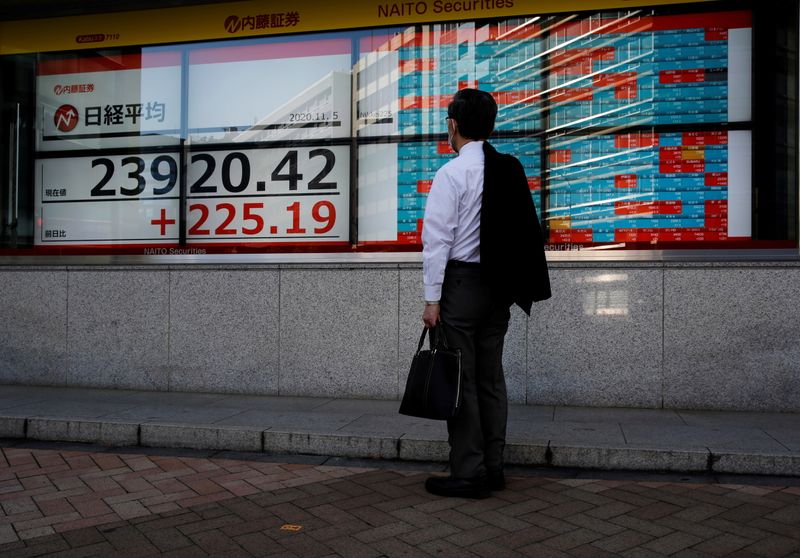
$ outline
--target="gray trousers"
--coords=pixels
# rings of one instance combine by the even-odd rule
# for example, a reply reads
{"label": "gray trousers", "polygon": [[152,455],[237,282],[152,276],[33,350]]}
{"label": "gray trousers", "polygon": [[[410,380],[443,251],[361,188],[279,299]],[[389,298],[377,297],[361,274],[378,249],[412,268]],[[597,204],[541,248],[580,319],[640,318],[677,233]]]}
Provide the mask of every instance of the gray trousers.
{"label": "gray trousers", "polygon": [[457,417],[447,421],[450,449],[450,468],[453,477],[468,478],[482,475],[488,471],[500,471],[503,467],[503,453],[505,445],[508,405],[502,358],[504,340],[510,316],[509,304],[500,302],[480,280],[480,271],[475,268],[447,266],[442,290],[440,313],[449,345],[462,350],[463,396],[461,408]]}

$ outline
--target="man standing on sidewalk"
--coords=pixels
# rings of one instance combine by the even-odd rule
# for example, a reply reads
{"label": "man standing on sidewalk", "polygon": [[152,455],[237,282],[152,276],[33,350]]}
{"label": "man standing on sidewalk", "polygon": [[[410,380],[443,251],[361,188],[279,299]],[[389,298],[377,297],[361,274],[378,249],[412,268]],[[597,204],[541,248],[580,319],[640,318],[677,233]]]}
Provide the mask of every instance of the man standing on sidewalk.
{"label": "man standing on sidewalk", "polygon": [[503,343],[509,320],[511,304],[516,303],[529,315],[532,302],[550,298],[550,288],[541,230],[522,165],[515,157],[498,153],[486,140],[494,128],[497,106],[491,94],[475,89],[464,89],[457,92],[448,107],[448,141],[458,156],[444,165],[435,176],[427,202],[422,232],[425,303],[423,321],[429,329],[442,321],[449,345],[462,350],[463,390],[459,415],[447,423],[450,448],[450,477],[432,477],[426,481],[426,490],[436,495],[481,498],[505,487],[503,464],[507,417],[507,397],[502,364]]}

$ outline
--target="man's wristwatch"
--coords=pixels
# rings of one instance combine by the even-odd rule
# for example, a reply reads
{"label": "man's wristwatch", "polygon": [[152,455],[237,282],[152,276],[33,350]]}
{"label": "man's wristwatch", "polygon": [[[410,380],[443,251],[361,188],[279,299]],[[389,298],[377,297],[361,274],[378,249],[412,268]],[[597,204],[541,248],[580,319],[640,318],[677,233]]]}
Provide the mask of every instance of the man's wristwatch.
{"label": "man's wristwatch", "polygon": [[437,305],[441,302],[439,301],[431,301],[425,300],[425,305],[428,306],[433,305]]}

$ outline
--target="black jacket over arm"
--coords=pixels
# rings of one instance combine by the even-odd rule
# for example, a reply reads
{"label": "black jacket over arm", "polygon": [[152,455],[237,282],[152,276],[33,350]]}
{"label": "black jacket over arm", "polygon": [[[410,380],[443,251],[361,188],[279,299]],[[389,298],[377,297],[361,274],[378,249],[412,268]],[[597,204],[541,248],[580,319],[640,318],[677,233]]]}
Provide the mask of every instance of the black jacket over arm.
{"label": "black jacket over arm", "polygon": [[543,233],[534,206],[524,169],[518,159],[510,155],[498,153],[487,141],[483,145],[485,161],[480,231],[480,249],[482,276],[496,292],[505,296],[509,301],[518,305],[529,315],[533,301],[545,300],[551,296],[549,277],[545,255]]}

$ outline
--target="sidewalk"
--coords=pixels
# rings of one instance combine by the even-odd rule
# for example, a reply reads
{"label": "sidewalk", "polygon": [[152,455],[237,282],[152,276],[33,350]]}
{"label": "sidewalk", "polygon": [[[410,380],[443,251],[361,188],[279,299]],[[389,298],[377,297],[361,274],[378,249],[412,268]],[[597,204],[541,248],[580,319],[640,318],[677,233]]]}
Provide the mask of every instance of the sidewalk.
{"label": "sidewalk", "polygon": [[483,500],[437,497],[424,492],[424,482],[430,472],[442,470],[445,465],[308,456],[269,456],[265,454],[200,450],[145,448],[114,448],[53,442],[6,441],[0,448],[0,558],[71,558],[95,556],[101,558],[196,558],[206,556],[225,558],[498,558],[632,558],[797,557],[800,546],[800,478],[709,475],[509,467],[506,488]]}
{"label": "sidewalk", "polygon": [[[0,438],[79,442],[118,446],[166,447],[414,461],[446,461],[448,450],[444,423],[398,415],[399,401],[389,401],[131,391],[15,386],[0,387]],[[511,405],[509,414],[507,464],[596,469],[800,476],[800,414],[537,406]]]}

